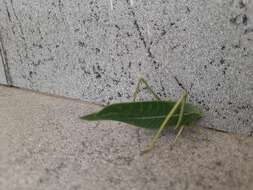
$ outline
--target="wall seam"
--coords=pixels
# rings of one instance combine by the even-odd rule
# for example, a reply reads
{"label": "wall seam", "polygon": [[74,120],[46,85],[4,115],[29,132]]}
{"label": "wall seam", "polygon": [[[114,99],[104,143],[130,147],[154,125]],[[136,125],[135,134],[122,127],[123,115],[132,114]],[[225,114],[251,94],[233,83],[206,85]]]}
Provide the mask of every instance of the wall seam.
{"label": "wall seam", "polygon": [[9,67],[8,62],[7,53],[4,47],[4,45],[1,30],[0,33],[0,55],[2,62],[4,70],[6,80],[7,84],[7,85],[11,86],[13,85],[12,78],[11,76]]}

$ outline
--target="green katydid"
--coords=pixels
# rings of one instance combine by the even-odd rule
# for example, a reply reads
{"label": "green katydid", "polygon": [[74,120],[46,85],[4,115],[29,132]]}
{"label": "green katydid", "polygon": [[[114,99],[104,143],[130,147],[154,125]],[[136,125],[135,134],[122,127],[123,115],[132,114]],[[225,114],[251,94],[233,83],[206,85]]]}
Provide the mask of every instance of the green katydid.
{"label": "green katydid", "polygon": [[[187,93],[184,91],[179,99],[176,101],[166,100],[168,101],[162,101],[156,93],[152,89],[148,84],[147,81],[140,77],[134,95],[133,102],[117,103],[104,107],[101,111],[94,113],[81,117],[81,119],[93,121],[98,120],[111,120],[123,122],[143,128],[158,129],[157,133],[153,137],[147,148],[144,152],[147,152],[153,148],[157,139],[159,138],[161,133],[165,127],[171,126],[178,131],[173,144],[175,143],[178,137],[182,132],[185,126],[189,126],[196,123],[195,122],[202,116],[202,112],[198,108],[193,105],[186,102],[187,97]],[[149,92],[155,97],[155,101],[140,101],[136,102],[137,95],[140,91],[141,84],[144,84]]]}

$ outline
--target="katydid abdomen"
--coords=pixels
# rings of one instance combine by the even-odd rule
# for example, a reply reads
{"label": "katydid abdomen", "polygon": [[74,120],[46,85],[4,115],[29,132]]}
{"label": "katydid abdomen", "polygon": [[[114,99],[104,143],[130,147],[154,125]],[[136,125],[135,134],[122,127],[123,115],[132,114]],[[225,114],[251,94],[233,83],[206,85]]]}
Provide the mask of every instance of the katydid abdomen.
{"label": "katydid abdomen", "polygon": [[[112,105],[106,107],[100,111],[92,114],[81,117],[81,119],[90,120],[90,121],[95,120],[111,120],[118,121],[144,128],[157,129],[160,127],[165,118],[174,106],[176,102],[172,101],[146,101],[144,102],[133,102],[112,104]],[[201,117],[202,113],[197,107],[190,104],[185,104],[183,116],[182,118],[181,125],[189,125],[197,121]],[[175,126],[179,118],[180,108],[179,107],[168,122],[166,126]]]}

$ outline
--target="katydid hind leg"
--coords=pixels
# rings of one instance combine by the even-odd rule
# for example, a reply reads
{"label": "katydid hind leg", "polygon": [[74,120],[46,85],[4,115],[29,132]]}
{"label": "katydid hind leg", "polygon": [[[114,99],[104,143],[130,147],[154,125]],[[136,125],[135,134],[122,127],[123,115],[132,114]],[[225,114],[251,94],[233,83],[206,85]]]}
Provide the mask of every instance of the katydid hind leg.
{"label": "katydid hind leg", "polygon": [[180,128],[172,144],[173,145],[175,144],[178,138],[181,134],[184,128],[185,127],[181,125],[181,122],[183,117],[185,104],[186,104],[187,94],[188,93],[184,92],[185,94],[184,98],[181,104],[181,108],[179,116],[175,129],[178,129],[180,126]]}
{"label": "katydid hind leg", "polygon": [[181,134],[184,128],[184,125],[182,125],[179,130],[172,144],[173,146],[175,144],[178,138]]}
{"label": "katydid hind leg", "polygon": [[178,119],[177,123],[175,127],[176,130],[179,126],[180,127],[183,117],[185,104],[186,104],[187,94],[185,91],[184,94],[185,95],[182,101],[181,106],[181,107]]}
{"label": "katydid hind leg", "polygon": [[179,107],[184,99],[185,99],[186,93],[183,93],[183,95],[181,97],[175,104],[164,120],[160,127],[154,136],[146,149],[143,153],[149,152],[154,146],[156,141],[160,136],[161,133],[173,115]]}

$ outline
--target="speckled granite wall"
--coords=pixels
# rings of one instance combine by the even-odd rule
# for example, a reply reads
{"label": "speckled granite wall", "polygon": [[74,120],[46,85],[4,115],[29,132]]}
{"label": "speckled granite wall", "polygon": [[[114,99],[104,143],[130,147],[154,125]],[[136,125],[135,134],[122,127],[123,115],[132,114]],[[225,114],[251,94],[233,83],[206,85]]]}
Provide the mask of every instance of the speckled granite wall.
{"label": "speckled granite wall", "polygon": [[208,1],[168,0],[145,1],[127,0],[75,0],[71,1],[63,0],[0,0],[0,27],[2,48],[7,53],[2,55],[7,63],[9,76],[8,83],[17,86],[90,101],[103,102],[124,101],[131,98],[133,90],[139,75],[144,76],[162,97],[178,97],[182,89],[186,89],[190,96],[190,101],[199,104],[205,112],[203,124],[215,128],[249,134],[253,133],[252,117],[253,109],[253,1],[233,0],[212,0]]}

